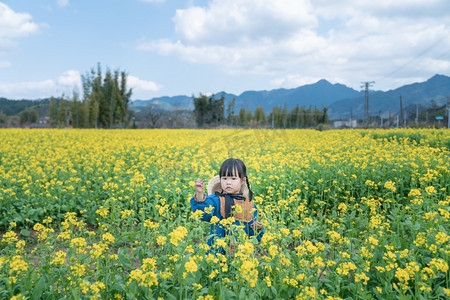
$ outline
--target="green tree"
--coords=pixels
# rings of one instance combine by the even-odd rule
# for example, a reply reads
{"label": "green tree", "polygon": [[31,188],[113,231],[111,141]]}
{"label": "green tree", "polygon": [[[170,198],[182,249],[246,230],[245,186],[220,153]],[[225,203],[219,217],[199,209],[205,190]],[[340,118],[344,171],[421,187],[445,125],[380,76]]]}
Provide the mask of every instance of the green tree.
{"label": "green tree", "polygon": [[202,94],[198,97],[194,97],[193,101],[194,103],[194,114],[196,121],[198,127],[203,127],[205,124],[206,117],[208,110],[208,97]]}
{"label": "green tree", "polygon": [[327,107],[323,107],[322,110],[323,111],[322,116],[322,122],[323,124],[327,124],[329,122],[328,115],[328,109]]}
{"label": "green tree", "polygon": [[215,99],[215,94],[209,97],[202,94],[198,97],[194,97],[193,101],[194,103],[194,114],[196,121],[198,127],[211,126],[217,126],[223,124],[225,120],[224,113],[224,107],[225,107],[223,94],[219,99]]}
{"label": "green tree", "polygon": [[217,126],[218,126],[224,123],[225,119],[224,108],[225,110],[225,103],[224,105],[225,99],[223,95],[218,99],[215,99],[215,97],[213,94],[209,99],[211,115],[210,118],[210,124]]}
{"label": "green tree", "polygon": [[133,111],[129,110],[129,106],[131,102],[132,89],[127,89],[127,73],[116,69],[113,74],[108,68],[104,76],[99,62],[96,70],[93,68],[82,77],[83,91],[83,103],[84,113],[88,112],[85,118],[88,122],[85,122],[87,127],[98,127],[102,128],[121,127],[127,127],[132,117]]}
{"label": "green tree", "polygon": [[312,113],[311,106],[307,109],[303,109],[304,119],[304,128],[307,128],[313,126],[312,117]]}
{"label": "green tree", "polygon": [[300,124],[300,109],[298,104],[291,110],[290,115],[290,121],[291,127],[295,128],[299,128]]}
{"label": "green tree", "polygon": [[[129,110],[129,106],[131,102],[132,89],[127,89],[127,76],[128,78],[127,72],[121,71],[119,77],[119,70],[116,69],[114,78],[115,82],[116,90],[115,96],[116,94],[116,118],[117,122],[121,125],[129,123],[133,114],[133,111]],[[120,83],[119,81],[120,78]]]}
{"label": "green tree", "polygon": [[79,94],[75,91],[73,91],[73,96],[72,101],[70,106],[71,108],[71,120],[72,124],[71,124],[73,128],[80,128],[80,121],[82,112],[81,108],[81,104],[79,100]]}
{"label": "green tree", "polygon": [[49,113],[50,123],[51,127],[55,127],[57,123],[58,115],[58,104],[56,99],[52,96],[50,100],[49,109]]}
{"label": "green tree", "polygon": [[6,114],[1,110],[0,111],[0,124],[5,124],[7,123],[7,119],[8,119]]}
{"label": "green tree", "polygon": [[273,126],[275,128],[283,128],[285,121],[284,123],[285,117],[285,113],[281,106],[274,106],[272,109],[272,111],[269,118],[270,118],[271,126]]}
{"label": "green tree", "polygon": [[103,83],[102,89],[104,98],[103,99],[104,103],[100,103],[103,127],[110,128],[114,123],[114,119],[115,103],[114,99],[115,89],[114,83],[110,69],[107,69]]}
{"label": "green tree", "polygon": [[29,108],[19,113],[20,123],[21,124],[32,123],[36,123],[39,117],[37,110],[33,108]]}
{"label": "green tree", "polygon": [[[100,64],[98,64],[96,77],[94,78],[92,94],[94,94],[96,100],[98,104],[98,109],[97,126],[101,128],[109,128],[111,104],[104,92],[105,90],[103,84],[102,73],[101,69]],[[108,86],[109,88],[109,84],[105,84]],[[106,78],[105,82],[108,80]]]}
{"label": "green tree", "polygon": [[288,128],[289,126],[289,114],[287,106],[287,103],[285,102],[282,112],[281,111],[282,117],[282,128]]}
{"label": "green tree", "polygon": [[264,112],[264,108],[262,104],[260,107],[256,107],[254,111],[254,118],[256,125],[260,127],[265,125],[267,121],[267,118]]}
{"label": "green tree", "polygon": [[239,111],[238,118],[238,122],[240,126],[246,127],[251,125],[253,119],[253,115],[251,110],[250,109],[241,107]]}
{"label": "green tree", "polygon": [[84,98],[80,105],[80,111],[81,109],[80,116],[80,128],[88,128],[90,127],[89,122],[89,101],[85,101]]}
{"label": "green tree", "polygon": [[251,110],[247,107],[246,110],[246,123],[248,124],[252,124],[254,117],[253,119],[253,114]]}
{"label": "green tree", "polygon": [[62,95],[60,100],[59,103],[58,114],[57,119],[57,123],[58,127],[66,127],[67,125],[67,104],[65,98],[64,100],[64,95]]}
{"label": "green tree", "polygon": [[227,108],[227,122],[229,126],[233,126],[233,122],[235,111],[235,98],[233,97],[229,102]]}
{"label": "green tree", "polygon": [[305,106],[301,106],[299,114],[299,118],[300,128],[305,128],[307,127],[307,123],[308,119],[307,118],[307,114]]}
{"label": "green tree", "polygon": [[89,119],[88,117],[89,123],[89,127],[92,128],[98,128],[98,120],[99,108],[99,104],[97,100],[97,94],[95,93],[91,93],[93,94],[90,94],[88,105],[89,109]]}

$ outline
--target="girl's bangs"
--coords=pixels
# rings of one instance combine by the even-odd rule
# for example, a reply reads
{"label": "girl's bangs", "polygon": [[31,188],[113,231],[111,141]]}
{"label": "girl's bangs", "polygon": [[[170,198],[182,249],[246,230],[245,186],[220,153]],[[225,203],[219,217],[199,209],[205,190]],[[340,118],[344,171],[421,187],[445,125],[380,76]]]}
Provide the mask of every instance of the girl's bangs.
{"label": "girl's bangs", "polygon": [[[240,165],[236,159],[227,159],[222,165],[219,172],[220,177],[225,177],[236,176],[236,175],[241,178],[245,177],[244,172],[241,165]],[[237,171],[237,174],[233,173]]]}

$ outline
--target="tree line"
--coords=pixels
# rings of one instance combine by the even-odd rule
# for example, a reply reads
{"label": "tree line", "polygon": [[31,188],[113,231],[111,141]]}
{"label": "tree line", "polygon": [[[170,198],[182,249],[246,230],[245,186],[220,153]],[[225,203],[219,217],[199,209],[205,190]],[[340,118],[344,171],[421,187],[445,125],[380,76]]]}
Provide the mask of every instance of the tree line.
{"label": "tree line", "polygon": [[194,111],[193,111],[197,126],[201,128],[206,127],[216,127],[222,125],[242,127],[288,128],[309,128],[328,123],[328,109],[325,107],[320,108],[308,106],[308,107],[296,105],[293,109],[289,110],[286,104],[273,107],[271,111],[267,116],[262,105],[255,108],[253,111],[247,107],[241,107],[236,114],[235,107],[235,97],[228,102],[226,112],[225,111],[225,100],[223,94],[217,100],[215,95],[207,96],[202,94],[193,98],[194,106]]}
{"label": "tree line", "polygon": [[17,127],[21,125],[26,124],[37,123],[39,119],[39,116],[48,114],[48,107],[49,99],[33,100],[9,100],[5,98],[0,98],[0,127]]}
{"label": "tree line", "polygon": [[108,68],[103,76],[101,65],[97,64],[97,69],[92,68],[89,72],[81,76],[83,93],[81,99],[78,92],[74,91],[72,97],[66,99],[63,94],[58,100],[54,97],[50,98],[49,116],[52,127],[94,128],[125,128],[129,127],[133,112],[130,108],[132,89],[127,89],[127,73],[118,69],[113,72]]}

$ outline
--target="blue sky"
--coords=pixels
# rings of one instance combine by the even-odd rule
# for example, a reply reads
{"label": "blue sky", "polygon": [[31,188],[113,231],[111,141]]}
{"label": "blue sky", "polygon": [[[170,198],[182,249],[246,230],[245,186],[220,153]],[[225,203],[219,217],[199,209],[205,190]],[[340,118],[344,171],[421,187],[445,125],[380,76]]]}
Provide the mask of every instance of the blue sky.
{"label": "blue sky", "polygon": [[80,76],[99,63],[104,68],[125,70],[128,74],[128,83],[133,89],[133,99],[148,99],[159,96],[194,95],[224,91],[238,95],[246,90],[269,90],[279,88],[292,88],[326,79],[333,83],[340,83],[359,90],[363,81],[375,81],[373,88],[377,90],[393,89],[405,84],[423,81],[436,74],[450,75],[450,0],[341,0],[186,0],[16,0],[0,1],[0,96],[12,99],[33,99],[72,94],[73,90],[81,91]]}

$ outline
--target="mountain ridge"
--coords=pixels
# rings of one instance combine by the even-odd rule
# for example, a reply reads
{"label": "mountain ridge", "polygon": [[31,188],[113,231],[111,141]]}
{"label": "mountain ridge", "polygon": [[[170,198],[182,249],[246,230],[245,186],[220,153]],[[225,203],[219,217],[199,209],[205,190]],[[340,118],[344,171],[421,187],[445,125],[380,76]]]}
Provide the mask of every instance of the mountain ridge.
{"label": "mountain ridge", "polygon": [[[249,90],[236,95],[222,91],[214,95],[217,98],[223,96],[225,100],[225,109],[231,99],[235,99],[234,113],[238,114],[240,109],[244,108],[253,111],[257,107],[263,106],[265,113],[269,114],[275,106],[292,110],[296,105],[308,107],[315,107],[320,108],[325,106],[328,110],[328,115],[330,120],[354,118],[363,118],[364,104],[364,91],[358,91],[339,83],[333,84],[324,79],[316,82],[290,89],[283,88],[259,91]],[[369,91],[369,112],[371,116],[385,116],[398,114],[400,110],[400,98],[401,96],[403,109],[418,111],[434,106],[444,105],[450,98],[450,77],[440,74],[436,74],[425,81],[412,83],[386,91]],[[149,108],[160,111],[194,110],[193,96],[177,95],[179,96],[165,96],[152,98],[148,100],[133,100],[129,108],[137,112]],[[9,115],[15,114],[27,107],[48,101],[48,99],[24,100],[9,100],[0,96],[0,112]]]}
{"label": "mountain ridge", "polygon": [[[290,89],[281,88],[277,89],[256,91],[252,90],[245,91],[238,95],[222,92],[216,93],[215,97],[224,96],[226,103],[235,97],[235,113],[239,113],[240,107],[252,110],[262,105],[267,115],[274,106],[286,106],[289,111],[297,105],[304,106],[328,107],[329,119],[362,118],[364,107],[364,91],[358,91],[339,83],[333,84],[326,80],[322,79],[314,83],[305,85]],[[400,109],[400,96],[402,96],[403,107],[419,103],[422,107],[430,107],[433,101],[437,104],[441,104],[450,98],[450,77],[441,74],[437,74],[423,82],[417,82],[386,91],[369,91],[369,115],[378,115],[382,113],[397,114]],[[148,105],[161,109],[172,110],[183,109],[190,110],[194,109],[192,97],[179,95],[171,97],[167,96],[154,98],[147,100],[135,100],[131,107],[138,110]]]}
{"label": "mountain ridge", "polygon": [[[369,107],[370,115],[376,115],[388,113],[397,114],[400,110],[400,96],[402,99],[402,104],[403,108],[416,104],[426,107],[434,105],[441,105],[450,99],[450,77],[443,75],[437,74],[423,82],[418,82],[402,86],[398,88],[387,91],[377,91],[369,92]],[[357,97],[338,100],[329,106],[329,114],[334,117],[345,118],[352,116],[355,118],[362,118],[364,107],[364,95]]]}
{"label": "mountain ridge", "polygon": [[[362,93],[338,83],[332,84],[323,78],[315,83],[306,85],[291,89],[282,88],[278,89],[257,91],[251,90],[245,91],[238,95],[227,93],[223,91],[214,95],[218,97],[224,96],[226,103],[235,97],[235,109],[236,113],[242,108],[253,110],[262,104],[267,112],[277,105],[286,105],[288,109],[294,108],[297,104],[300,106],[327,106],[336,101],[346,97],[355,97]],[[179,109],[194,110],[192,97],[181,95],[176,96],[169,96],[157,97],[147,100],[134,100],[132,104],[132,109],[139,110],[147,106],[150,106],[159,109],[174,110]],[[316,102],[315,99],[321,99]]]}

